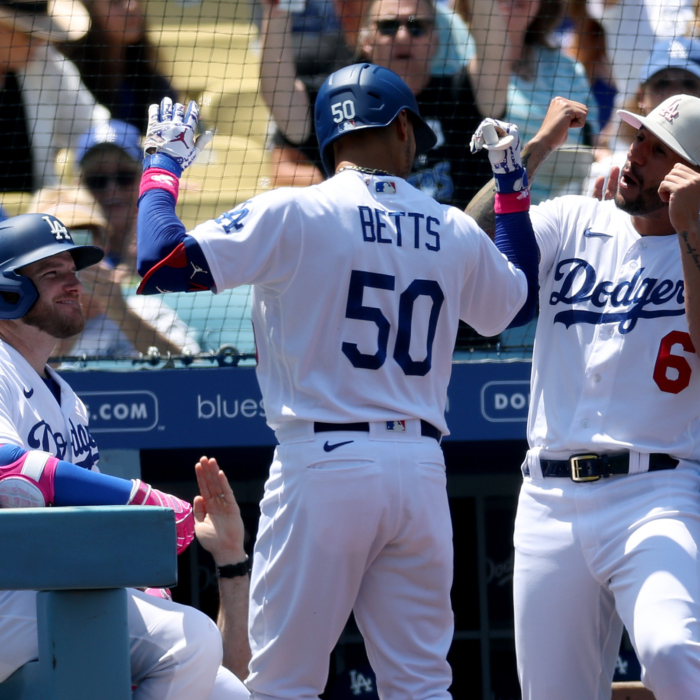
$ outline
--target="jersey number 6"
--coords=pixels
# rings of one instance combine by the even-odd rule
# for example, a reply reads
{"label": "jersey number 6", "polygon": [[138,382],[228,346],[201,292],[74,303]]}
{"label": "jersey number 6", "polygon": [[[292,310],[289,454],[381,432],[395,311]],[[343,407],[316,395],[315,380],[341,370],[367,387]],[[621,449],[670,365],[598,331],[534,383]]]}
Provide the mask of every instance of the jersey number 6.
{"label": "jersey number 6", "polygon": [[[677,394],[687,388],[690,382],[692,370],[690,365],[684,356],[671,354],[671,350],[674,345],[680,345],[685,352],[695,354],[695,349],[688,333],[680,331],[673,331],[662,338],[654,369],[653,377],[655,382],[661,390],[667,393]],[[669,378],[669,368],[673,370]]]}
{"label": "jersey number 6", "polygon": [[[424,376],[431,370],[432,350],[439,315],[444,299],[444,294],[436,281],[416,279],[400,294],[399,301],[398,327],[393,357],[407,376]],[[378,328],[377,353],[369,354],[360,352],[356,343],[342,342],[342,350],[355,368],[378,370],[385,363],[389,337],[390,323],[379,308],[363,306],[363,290],[367,287],[393,291],[395,287],[395,276],[354,270],[351,275],[346,311],[346,318],[373,322]],[[414,304],[419,296],[426,296],[432,299],[426,342],[426,359],[417,362],[410,357],[411,330]]]}

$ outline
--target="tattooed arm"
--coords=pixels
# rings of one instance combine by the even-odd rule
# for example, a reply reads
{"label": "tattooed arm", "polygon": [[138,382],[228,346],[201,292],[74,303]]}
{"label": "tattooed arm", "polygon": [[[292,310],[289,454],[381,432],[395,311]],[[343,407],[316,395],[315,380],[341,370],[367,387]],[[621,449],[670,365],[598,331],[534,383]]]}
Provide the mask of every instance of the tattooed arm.
{"label": "tattooed arm", "polygon": [[[540,166],[551,153],[565,143],[570,128],[581,128],[585,122],[588,109],[585,105],[560,97],[555,97],[551,103],[540,130],[522,150],[522,161],[528,174],[530,184]],[[465,210],[492,239],[495,233],[494,184],[492,180],[479,191]]]}
{"label": "tattooed arm", "polygon": [[690,335],[696,352],[700,357],[700,172],[685,163],[677,163],[665,177],[659,188],[661,199],[669,203],[669,215],[671,224],[678,235],[684,278],[684,289],[686,314]]}

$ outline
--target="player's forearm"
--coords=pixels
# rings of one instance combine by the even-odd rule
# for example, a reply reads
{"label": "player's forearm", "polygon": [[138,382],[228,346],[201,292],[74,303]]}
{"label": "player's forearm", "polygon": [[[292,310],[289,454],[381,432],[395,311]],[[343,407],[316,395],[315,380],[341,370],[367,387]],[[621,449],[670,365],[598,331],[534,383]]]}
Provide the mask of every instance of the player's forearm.
{"label": "player's forearm", "polygon": [[[496,216],[494,211],[495,195],[495,186],[493,178],[475,195],[465,210],[493,240],[495,235]],[[553,150],[541,142],[534,139],[523,148],[522,155],[522,162],[528,174],[528,180],[531,184],[539,168]]]}
{"label": "player's forearm", "polygon": [[288,13],[282,12],[273,6],[266,6],[261,35],[262,57],[260,72],[261,93],[278,127],[287,139],[296,144],[301,143],[307,139],[310,133],[308,94],[303,86],[296,78],[296,67],[291,36],[291,19]]}
{"label": "player's forearm", "polygon": [[222,636],[224,653],[223,658],[223,665],[242,680],[248,676],[248,663],[251,657],[248,635],[248,611],[249,575],[232,578],[219,578],[220,605],[217,623]]}
{"label": "player's forearm", "polygon": [[191,504],[154,489],[140,480],[127,480],[91,470],[57,458],[49,453],[38,450],[27,450],[16,445],[6,444],[0,446],[0,500],[3,504],[16,507],[138,505],[167,507],[174,511],[178,554],[185,550],[194,538],[194,524]]}
{"label": "player's forearm", "polygon": [[137,222],[137,270],[142,277],[158,263],[174,251],[177,246],[186,239],[186,231],[184,225],[180,222],[175,212],[176,201],[170,192],[158,189],[153,189],[146,192],[140,197]]}
{"label": "player's forearm", "polygon": [[682,230],[678,233],[684,277],[684,289],[686,313],[690,336],[697,353],[700,357],[700,224],[692,229]]}
{"label": "player's forearm", "polygon": [[527,296],[523,305],[508,327],[510,328],[522,326],[534,318],[537,308],[539,287],[538,278],[539,251],[528,211],[508,214],[500,214],[496,216],[496,225],[495,242],[496,246],[512,264],[523,272],[527,282]]}
{"label": "player's forearm", "polygon": [[145,192],[140,198],[137,228],[137,268],[143,279],[138,291],[139,294],[151,294],[182,291],[199,291],[214,287],[208,263],[196,240],[186,234],[184,225],[180,222],[175,212],[175,200],[170,191],[158,189],[152,189]]}
{"label": "player's forearm", "polygon": [[[10,482],[6,481],[9,477],[19,478],[20,473],[22,481],[31,483],[40,491],[46,506],[122,505],[127,503],[133,486],[132,482],[90,470],[59,459],[48,453],[38,450],[28,450],[17,445],[3,444],[0,448],[0,492]],[[22,482],[17,483],[22,486]]]}

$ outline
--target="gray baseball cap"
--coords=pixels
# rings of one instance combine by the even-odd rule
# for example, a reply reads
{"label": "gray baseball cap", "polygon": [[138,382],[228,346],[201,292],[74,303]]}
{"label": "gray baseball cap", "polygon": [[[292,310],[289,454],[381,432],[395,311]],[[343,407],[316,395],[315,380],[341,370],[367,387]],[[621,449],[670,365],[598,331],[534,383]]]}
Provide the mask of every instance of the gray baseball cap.
{"label": "gray baseball cap", "polygon": [[678,154],[694,165],[700,165],[700,98],[687,95],[676,95],[665,100],[646,116],[635,114],[625,110],[618,110],[617,114],[626,122],[635,128],[639,129],[643,126]]}

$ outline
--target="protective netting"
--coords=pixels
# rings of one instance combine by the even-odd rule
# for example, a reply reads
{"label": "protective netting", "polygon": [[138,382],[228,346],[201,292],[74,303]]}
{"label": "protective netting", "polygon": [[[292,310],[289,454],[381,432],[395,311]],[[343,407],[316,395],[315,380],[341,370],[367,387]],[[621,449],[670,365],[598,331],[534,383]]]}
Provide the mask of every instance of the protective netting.
{"label": "protective netting", "polygon": [[[439,201],[463,208],[491,177],[487,159],[468,153],[470,134],[485,115],[517,123],[525,142],[537,132],[552,97],[559,95],[588,105],[587,126],[571,132],[566,145],[543,165],[532,186],[533,202],[564,194],[590,194],[595,177],[622,163],[632,135],[620,128],[616,106],[646,112],[667,96],[681,92],[700,94],[700,47],[695,41],[695,7],[690,0],[496,0],[373,0],[282,0],[275,4],[251,1],[101,0],[41,2],[0,0],[0,126],[4,155],[0,167],[0,201],[6,217],[29,211],[54,214],[69,227],[77,243],[93,242],[107,249],[106,263],[81,273],[87,329],[78,337],[59,342],[56,360],[86,367],[107,362],[125,366],[255,363],[249,287],[214,295],[208,292],[145,298],[136,295],[135,228],[142,137],[146,128],[148,106],[166,96],[183,103],[196,99],[201,107],[201,125],[216,132],[214,140],[182,177],[177,213],[188,229],[274,186],[315,184],[325,177],[314,134],[312,112],[316,92],[328,73],[351,62],[367,60],[392,68],[405,79],[417,97],[422,114],[439,137],[435,150],[417,158],[410,182]],[[534,325],[485,339],[463,326],[456,341],[457,358],[523,357],[531,351]]]}

